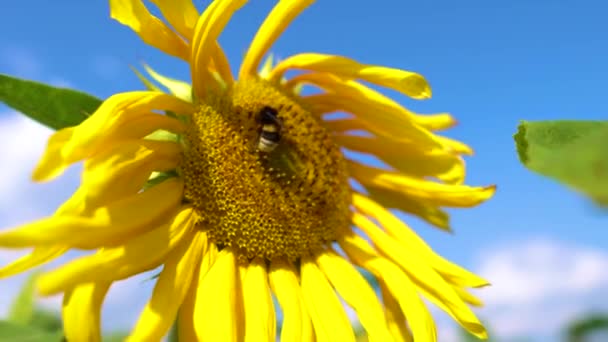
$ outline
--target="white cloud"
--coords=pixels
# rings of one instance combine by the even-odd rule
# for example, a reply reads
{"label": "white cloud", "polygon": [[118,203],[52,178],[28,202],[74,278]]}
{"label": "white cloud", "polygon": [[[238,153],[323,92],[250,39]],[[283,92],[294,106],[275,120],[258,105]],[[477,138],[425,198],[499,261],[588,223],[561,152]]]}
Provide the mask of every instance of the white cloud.
{"label": "white cloud", "polygon": [[518,336],[558,336],[569,322],[586,313],[596,310],[608,310],[608,304],[596,299],[598,295],[605,296],[608,292],[608,253],[582,246],[577,246],[549,240],[538,239],[532,241],[499,247],[486,252],[482,256],[478,273],[491,281],[493,285],[478,292],[487,305],[480,313],[488,322],[494,333],[503,338],[510,338]]}
{"label": "white cloud", "polygon": [[31,182],[31,173],[44,150],[46,142],[52,131],[38,123],[14,111],[0,113],[0,170],[0,229],[29,221],[37,217],[48,215],[77,188],[79,168],[72,168],[62,177],[52,182],[39,184]]}

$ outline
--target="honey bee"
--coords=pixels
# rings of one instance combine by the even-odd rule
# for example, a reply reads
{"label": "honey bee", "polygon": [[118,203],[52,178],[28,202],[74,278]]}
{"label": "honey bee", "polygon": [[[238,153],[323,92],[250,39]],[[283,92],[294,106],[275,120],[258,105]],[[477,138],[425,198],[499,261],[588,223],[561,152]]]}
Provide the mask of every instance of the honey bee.
{"label": "honey bee", "polygon": [[274,150],[277,146],[281,138],[282,122],[280,118],[279,119],[277,110],[268,106],[266,106],[261,109],[259,119],[262,126],[257,148],[262,152],[268,153]]}

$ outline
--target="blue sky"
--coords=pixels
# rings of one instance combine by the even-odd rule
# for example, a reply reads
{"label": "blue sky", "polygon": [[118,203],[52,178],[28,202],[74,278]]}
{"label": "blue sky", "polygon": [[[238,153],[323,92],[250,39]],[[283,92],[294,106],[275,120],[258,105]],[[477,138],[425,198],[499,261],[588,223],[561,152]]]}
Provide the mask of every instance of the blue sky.
{"label": "blue sky", "polygon": [[[591,271],[608,264],[608,241],[607,216],[577,194],[526,170],[518,162],[512,138],[519,120],[572,119],[606,119],[608,102],[604,101],[608,68],[606,61],[608,25],[605,21],[608,5],[605,1],[512,0],[508,1],[377,1],[373,7],[366,1],[320,0],[294,22],[271,50],[280,58],[299,52],[312,51],[345,55],[366,63],[386,65],[419,72],[427,78],[433,89],[433,98],[425,101],[413,101],[388,91],[410,109],[422,113],[449,111],[456,116],[460,124],[446,134],[466,142],[475,148],[476,156],[467,159],[468,183],[474,185],[498,184],[498,192],[493,200],[475,209],[451,211],[455,235],[441,233],[412,218],[404,218],[440,253],[470,268],[502,280],[488,296],[488,309],[481,311],[501,336],[509,338],[528,331],[517,320],[523,313],[554,312],[562,307],[565,316],[597,307],[593,296],[608,293],[608,279]],[[77,88],[104,98],[114,93],[143,88],[128,67],[145,61],[162,73],[184,79],[190,77],[186,65],[147,46],[129,29],[110,20],[107,1],[45,1],[24,0],[4,3],[0,31],[0,72]],[[1,170],[0,178],[24,186],[13,190],[20,196],[1,203],[0,228],[50,213],[77,181],[77,172],[72,172],[57,184],[40,187],[26,185],[27,175]],[[253,0],[234,17],[220,39],[235,69],[258,25],[274,2]],[[579,267],[588,284],[565,289],[554,284],[578,275]],[[17,137],[35,151],[41,151],[45,139]],[[534,332],[533,336],[556,336],[559,317],[554,324]],[[0,106],[0,120],[13,120],[14,113]],[[529,287],[548,287],[531,299]],[[10,204],[30,208],[16,213],[6,205]],[[508,306],[509,298],[515,301],[528,298],[518,305]],[[492,305],[505,308],[500,315],[491,309]],[[2,154],[7,163],[18,157]],[[41,189],[57,189],[41,197]],[[526,310],[525,303],[540,303]],[[510,310],[514,311],[510,318],[501,317]],[[511,278],[504,272],[514,266]],[[555,298],[543,295],[554,290]],[[10,191],[0,187],[6,197]]]}

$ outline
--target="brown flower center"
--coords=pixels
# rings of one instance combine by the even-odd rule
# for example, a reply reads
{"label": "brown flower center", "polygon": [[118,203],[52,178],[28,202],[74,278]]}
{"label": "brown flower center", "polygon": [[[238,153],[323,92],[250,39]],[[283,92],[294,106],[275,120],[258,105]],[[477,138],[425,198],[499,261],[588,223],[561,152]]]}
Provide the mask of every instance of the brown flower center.
{"label": "brown flower center", "polygon": [[248,80],[239,82],[219,96],[209,96],[194,116],[185,137],[184,160],[180,171],[185,181],[185,198],[194,206],[200,218],[197,226],[208,233],[211,240],[221,247],[230,246],[237,252],[241,261],[259,256],[269,259],[284,257],[293,260],[319,249],[336,238],[336,231],[349,225],[350,188],[343,154],[317,118],[293,96],[262,80]]}

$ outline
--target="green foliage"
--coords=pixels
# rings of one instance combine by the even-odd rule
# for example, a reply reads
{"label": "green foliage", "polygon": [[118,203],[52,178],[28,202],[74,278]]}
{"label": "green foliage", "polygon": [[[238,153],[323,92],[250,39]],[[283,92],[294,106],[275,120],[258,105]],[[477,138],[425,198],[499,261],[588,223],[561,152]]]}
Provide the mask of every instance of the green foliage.
{"label": "green foliage", "polygon": [[34,312],[34,297],[35,281],[38,274],[32,274],[24,284],[20,292],[13,302],[13,303],[9,311],[8,321],[18,324],[28,324],[32,320]]}
{"label": "green foliage", "polygon": [[608,314],[593,314],[575,321],[570,324],[567,329],[566,334],[567,341],[572,342],[580,342],[587,341],[591,336],[591,335],[602,331],[608,334]]}
{"label": "green foliage", "polygon": [[8,319],[5,321],[0,321],[0,342],[9,341],[40,342],[62,341],[63,337],[61,320],[56,314],[36,308],[34,292],[36,276],[39,274],[33,273],[23,286],[20,292],[13,302],[9,311]]}
{"label": "green foliage", "polygon": [[10,77],[6,75],[0,74],[0,101],[33,119],[49,127],[57,130],[63,128],[77,125],[84,120],[98,108],[102,101],[100,99],[79,91],[63,88],[53,87],[42,83]]}
{"label": "green foliage", "polygon": [[58,342],[63,340],[63,335],[61,331],[57,331],[53,332],[31,326],[25,325],[4,321],[0,321],[0,342],[13,342],[17,341],[22,342]]}
{"label": "green foliage", "polygon": [[555,179],[585,194],[601,205],[608,206],[608,121],[551,121],[529,122],[523,121],[514,137],[515,139],[520,160],[527,168],[538,173]]}

